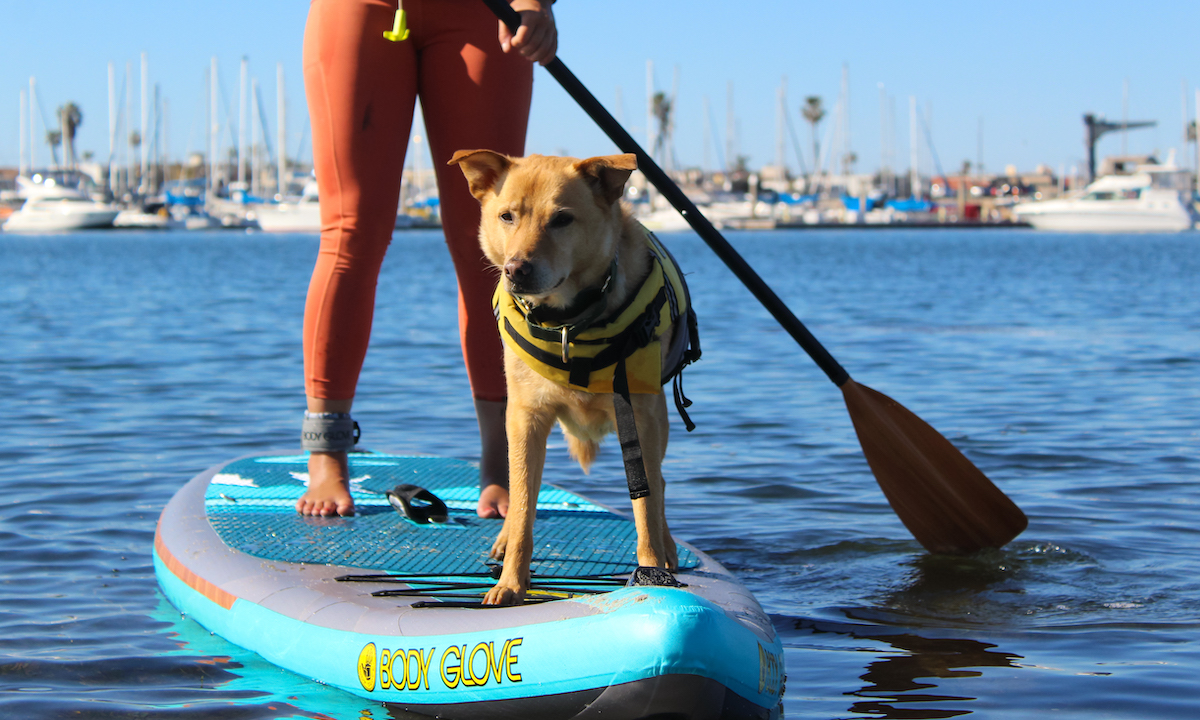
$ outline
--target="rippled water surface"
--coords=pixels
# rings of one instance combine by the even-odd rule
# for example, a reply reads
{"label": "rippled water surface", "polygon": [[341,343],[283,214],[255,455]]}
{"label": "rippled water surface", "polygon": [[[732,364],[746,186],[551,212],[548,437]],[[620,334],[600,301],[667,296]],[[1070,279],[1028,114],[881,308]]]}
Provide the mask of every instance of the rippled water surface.
{"label": "rippled water surface", "polygon": [[[666,467],[671,528],[736,572],[772,615],[786,647],[788,718],[944,718],[951,717],[1176,718],[1200,716],[1200,330],[1200,235],[1090,236],[1008,231],[881,231],[729,233],[730,240],[857,380],[895,398],[946,435],[1029,514],[1030,528],[1005,549],[962,559],[930,556],[912,539],[885,502],[862,456],[839,392],[697,238],[685,234],[663,236],[687,272],[700,316],[704,359],[685,376],[696,432],[676,425]],[[296,447],[302,402],[300,318],[317,239],[311,236],[101,233],[38,237],[0,236],[0,387],[4,395],[0,463],[0,717],[158,718],[387,717],[387,709],[285,673],[179,617],[158,591],[150,558],[155,521],[170,496],[196,472],[241,454]],[[475,421],[458,347],[452,273],[438,233],[397,233],[381,281],[373,342],[355,410],[370,448],[478,458]],[[610,444],[590,477],[570,465],[559,436],[551,449],[547,479],[619,507],[627,503],[619,457]]]}

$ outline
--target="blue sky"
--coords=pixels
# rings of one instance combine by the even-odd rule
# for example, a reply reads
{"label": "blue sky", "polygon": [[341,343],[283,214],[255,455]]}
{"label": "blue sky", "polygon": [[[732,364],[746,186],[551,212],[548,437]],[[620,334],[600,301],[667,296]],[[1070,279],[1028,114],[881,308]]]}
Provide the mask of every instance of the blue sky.
{"label": "blue sky", "polygon": [[[979,157],[982,122],[982,159],[987,170],[1072,167],[1085,161],[1081,115],[1089,110],[1120,121],[1127,99],[1129,120],[1158,120],[1157,128],[1129,132],[1123,143],[1131,153],[1182,149],[1184,86],[1191,118],[1200,81],[1200,2],[1051,0],[937,4],[883,2],[819,3],[796,0],[748,0],[736,3],[699,0],[563,0],[555,5],[561,33],[559,56],[639,141],[644,139],[647,61],[653,61],[657,88],[670,91],[678,67],[676,157],[686,165],[715,164],[725,151],[729,85],[733,85],[736,148],[755,166],[775,161],[777,90],[786,75],[789,109],[807,162],[812,163],[808,128],[797,111],[805,95],[820,95],[830,112],[820,132],[831,130],[845,66],[850,80],[850,144],[864,170],[879,167],[886,133],[896,169],[909,168],[909,97],[915,95],[920,111],[929,115],[933,148],[947,172]],[[308,3],[299,0],[0,0],[0,167],[18,164],[19,93],[36,76],[40,104],[47,114],[68,100],[84,109],[78,147],[108,156],[108,62],[116,63],[119,87],[132,63],[136,128],[140,53],[147,52],[151,79],[170,103],[170,149],[175,156],[204,146],[204,77],[212,56],[218,59],[222,88],[236,119],[239,61],[246,55],[274,126],[275,64],[283,62],[290,108],[288,121],[290,153],[300,147],[303,122],[301,40]],[[614,148],[547,73],[538,70],[528,151],[584,156],[614,152]],[[1120,153],[1123,139],[1113,134],[1101,141],[1100,155]],[[705,97],[709,103],[720,148],[705,136]],[[887,110],[895,122],[881,122],[881,83]],[[933,171],[932,155],[922,147],[923,168]],[[795,170],[796,161],[789,138],[786,158]],[[44,145],[37,149],[39,160],[49,158]]]}

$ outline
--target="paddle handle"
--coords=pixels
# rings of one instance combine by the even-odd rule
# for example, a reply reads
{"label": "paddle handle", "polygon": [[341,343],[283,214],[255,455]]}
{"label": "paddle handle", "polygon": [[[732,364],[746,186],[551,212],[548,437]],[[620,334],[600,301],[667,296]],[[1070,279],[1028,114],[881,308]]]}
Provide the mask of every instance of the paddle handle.
{"label": "paddle handle", "polygon": [[[545,65],[546,69],[622,151],[636,155],[639,169],[780,324],[810,356],[836,386],[842,387],[850,376],[755,271],[725,239],[683,192],[611,115],[603,106],[560,60],[556,58]],[[520,25],[520,15],[504,0],[482,0],[515,35]]]}

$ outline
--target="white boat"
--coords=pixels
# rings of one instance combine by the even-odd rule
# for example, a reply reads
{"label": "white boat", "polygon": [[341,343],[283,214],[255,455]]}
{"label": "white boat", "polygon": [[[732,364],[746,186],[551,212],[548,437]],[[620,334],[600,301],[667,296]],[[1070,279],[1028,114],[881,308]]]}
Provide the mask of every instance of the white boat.
{"label": "white boat", "polygon": [[1014,216],[1039,230],[1070,232],[1177,232],[1194,228],[1197,218],[1191,200],[1191,179],[1189,173],[1176,167],[1171,157],[1165,165],[1151,161],[1137,166],[1133,173],[1105,175],[1087,186],[1079,196],[1040,201],[1019,203],[1013,207]]}
{"label": "white boat", "polygon": [[[770,208],[763,203],[761,208],[752,207],[750,201],[737,199],[714,200],[706,195],[690,198],[707,220],[716,228],[720,228],[740,226],[753,219],[767,219],[771,214]],[[638,221],[649,230],[659,232],[677,232],[692,231],[691,226],[683,216],[661,196],[655,195],[650,203],[636,203],[634,214]]]}
{"label": "white boat", "polygon": [[[305,186],[300,197],[292,200],[271,204],[262,204],[246,214],[247,220],[257,221],[259,228],[266,232],[319,233],[321,229],[319,198],[316,181],[312,181]],[[404,229],[417,226],[418,222],[416,218],[402,212],[397,215],[395,229]]]}
{"label": "white boat", "polygon": [[275,204],[263,204],[252,211],[252,219],[257,222],[261,230],[268,232],[320,232],[321,224],[319,202],[315,183],[310,183],[304,190],[300,198]]}
{"label": "white boat", "polygon": [[117,228],[134,229],[153,229],[157,230],[174,229],[185,227],[183,223],[174,219],[167,212],[148,212],[139,208],[131,208],[120,211],[114,220],[113,226]]}
{"label": "white boat", "polygon": [[3,225],[5,232],[60,232],[82,229],[111,227],[120,209],[108,203],[94,201],[82,189],[64,184],[59,177],[38,175],[31,177],[17,177],[21,195],[26,198],[22,207],[10,215]]}

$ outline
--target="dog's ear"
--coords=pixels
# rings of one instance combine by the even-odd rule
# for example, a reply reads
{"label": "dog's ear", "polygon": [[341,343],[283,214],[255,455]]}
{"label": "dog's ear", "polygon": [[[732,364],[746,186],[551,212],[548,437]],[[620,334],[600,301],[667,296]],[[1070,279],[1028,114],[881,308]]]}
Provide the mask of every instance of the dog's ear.
{"label": "dog's ear", "polygon": [[512,158],[494,151],[482,150],[461,150],[456,152],[449,161],[448,165],[459,164],[466,177],[470,191],[481,202],[486,194],[494,188],[498,180],[512,166]]}
{"label": "dog's ear", "polygon": [[590,181],[599,198],[603,199],[605,207],[609,207],[624,195],[624,186],[633,170],[638,168],[635,154],[618,155],[595,157],[580,161],[575,164],[575,169]]}

